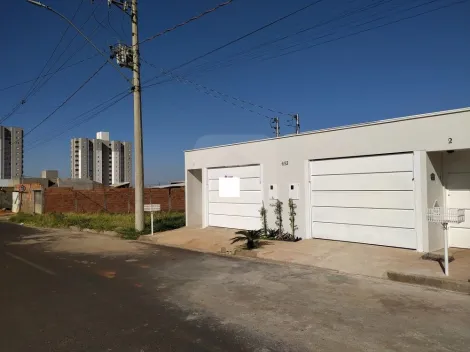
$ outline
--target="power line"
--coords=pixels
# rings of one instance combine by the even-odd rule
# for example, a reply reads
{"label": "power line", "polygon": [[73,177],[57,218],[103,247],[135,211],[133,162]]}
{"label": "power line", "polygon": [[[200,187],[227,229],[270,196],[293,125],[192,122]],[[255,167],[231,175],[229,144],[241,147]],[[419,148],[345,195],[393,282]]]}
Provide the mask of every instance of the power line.
{"label": "power line", "polygon": [[82,89],[104,68],[107,63],[107,61],[106,61],[88,78],[70,95],[55,109],[48,115],[26,133],[25,133],[23,138],[30,134],[40,126],[44,123],[66,104]]}
{"label": "power line", "polygon": [[108,8],[107,15],[107,21],[111,30],[115,33],[118,39],[120,39],[120,35],[119,34],[114,28],[111,23],[110,16],[110,12]]}
{"label": "power line", "polygon": [[[50,71],[60,59],[70,46],[75,39],[79,35],[78,31],[66,47],[51,66],[44,76],[40,76],[45,79],[39,82],[36,78],[35,82],[36,86],[30,93],[27,97],[23,99],[7,114],[1,119],[0,118],[0,123],[2,123],[12,116],[24,105],[42,89],[52,78],[56,74],[66,68],[74,66],[77,64],[100,55],[99,53],[86,59],[82,60],[75,64],[65,67],[64,66],[79,52],[87,45],[86,40],[83,45],[76,50],[63,62],[61,66],[53,72]],[[82,25],[79,30],[82,30],[87,22],[89,21],[94,13],[94,10],[88,18]],[[91,39],[95,34],[95,33],[99,28],[99,26],[94,29],[90,35]]]}
{"label": "power line", "polygon": [[122,16],[121,17],[120,25],[123,36],[124,39],[126,37],[126,33],[124,29],[123,25],[127,17],[125,12],[123,11],[121,11]]}
{"label": "power line", "polygon": [[175,30],[190,23],[199,19],[215,11],[232,3],[235,0],[229,0],[225,2],[224,2],[193,17],[185,21],[158,33],[145,39],[141,41],[140,40],[140,44],[150,41],[167,33]]}
{"label": "power line", "polygon": [[90,44],[94,47],[97,52],[106,59],[106,60],[126,81],[132,85],[134,83],[124,75],[117,65],[112,62],[90,39],[90,38],[85,35],[72,21],[65,16],[59,12],[48,6],[38,1],[34,0],[28,0],[28,2],[43,8],[57,15],[67,22],[71,26]]}
{"label": "power line", "polygon": [[[445,5],[429,10],[425,11],[409,16],[395,20],[379,25],[372,27],[359,31],[352,33],[336,38],[326,41],[305,47],[306,48],[301,48],[294,50],[278,55],[266,58],[260,61],[261,62],[273,59],[292,54],[298,52],[310,49],[314,47],[337,41],[343,39],[363,33],[377,29],[397,23],[407,20],[411,19],[449,7],[467,2],[469,0],[462,0],[460,1],[454,2],[450,4]],[[427,2],[427,4],[434,2],[435,0]]]}
{"label": "power line", "polygon": [[[271,117],[258,111],[248,108],[241,104],[245,103],[254,107],[265,109],[276,112],[274,110],[268,109],[260,105],[255,104],[239,98],[233,97],[229,95],[213,89],[207,87],[186,79],[175,74],[170,72],[166,72],[162,70],[163,74],[172,77],[171,81],[176,81],[180,83],[192,85],[196,90],[214,98],[219,99],[227,103],[240,108],[247,111],[265,118],[271,119]],[[142,61],[156,68],[154,65],[146,61],[141,58],[141,62]],[[226,98],[234,100],[232,101],[226,100],[228,99]],[[284,112],[280,114],[285,114]],[[218,94],[214,95],[213,93]]]}
{"label": "power line", "polygon": [[350,16],[356,15],[361,13],[366,12],[372,8],[380,6],[393,0],[382,0],[377,2],[345,11],[337,16],[332,18],[328,20],[323,21],[310,27],[301,29],[296,32],[289,34],[273,40],[267,41],[245,50],[239,52],[228,57],[228,62],[227,59],[218,61],[212,64],[208,63],[204,63],[199,65],[194,68],[195,71],[202,67],[206,66],[211,67],[209,66],[219,65],[223,63],[234,62],[236,58],[270,45],[283,41],[289,38],[312,30],[323,26],[330,23],[335,22]]}
{"label": "power line", "polygon": [[[56,134],[53,136],[44,140],[40,138],[32,142],[28,147],[27,151],[37,148],[39,146],[46,144],[59,137],[65,133],[82,125],[90,121],[120,102],[133,93],[131,92],[125,92],[125,94],[121,93],[114,96],[106,101],[83,113],[72,119],[68,125],[63,126],[67,128],[64,130],[58,130]],[[94,111],[93,113],[80,121],[78,119],[83,116],[91,112]],[[105,106],[98,110],[97,109],[105,104]],[[74,121],[78,121],[78,122],[74,123]]]}
{"label": "power line", "polygon": [[[293,53],[309,49],[313,47],[318,46],[346,38],[386,26],[409,19],[416,17],[451,6],[464,2],[469,0],[464,0],[440,7],[431,10],[389,22],[363,30],[348,34],[329,40],[318,43],[302,48],[285,53],[283,53],[269,57],[263,58],[267,53],[252,57],[250,60],[260,59],[259,62],[273,59]],[[382,19],[389,17],[390,16],[384,16],[351,26],[351,23],[347,25],[342,25],[336,28],[348,27],[357,28],[376,21]],[[410,11],[410,10],[436,2],[437,0],[433,0],[411,7],[409,7],[403,10],[396,11],[395,14],[402,12]],[[199,73],[212,71],[218,68],[226,68],[231,66],[235,63],[229,61],[226,65],[214,67],[209,67]],[[320,39],[336,34],[336,32],[321,35],[309,40],[309,42],[314,42]],[[281,51],[305,44],[307,42],[300,42],[281,49]],[[373,15],[379,14],[377,12]],[[189,73],[193,74],[194,72]]]}
{"label": "power line", "polygon": [[[235,39],[212,50],[187,61],[169,70],[168,72],[172,72],[176,70],[186,66],[196,61],[212,54],[227,47],[244,39],[259,32],[276,24],[301,12],[323,1],[324,0],[317,0],[310,3],[305,6],[294,11],[277,19],[266,24],[258,28]],[[158,75],[144,82],[144,84],[161,77],[161,75]]]}
{"label": "power line", "polygon": [[[293,116],[293,114],[286,113],[263,106],[259,104],[256,104],[246,100],[236,97],[227,94],[219,91],[200,84],[172,73],[167,72],[163,70],[160,70],[163,74],[172,77],[173,81],[175,79],[183,83],[188,83],[192,85],[225,97],[241,103],[249,105],[256,108],[269,111],[275,114],[283,115],[288,116]],[[141,61],[158,70],[158,68],[153,64],[145,60],[141,56]],[[149,88],[144,86],[143,88]]]}
{"label": "power line", "polygon": [[[424,6],[428,5],[441,0],[431,0],[426,2],[392,12],[390,10],[398,8],[403,4],[401,4],[385,10],[386,15],[376,18],[367,20],[367,21],[357,24],[357,21],[339,26],[333,30],[337,30],[344,27],[355,28],[361,27],[370,23],[378,21],[382,19],[386,19],[392,17],[392,16],[400,13],[405,12]],[[305,44],[309,42],[313,42],[319,39],[337,34],[339,32],[330,32],[329,34],[317,37],[311,39],[306,42],[298,42],[286,47],[282,48],[281,47],[281,51],[285,50]],[[259,56],[253,57],[253,59],[260,58],[266,54],[266,53]],[[375,12],[372,16],[380,15],[380,12]],[[406,4],[410,3],[407,0],[405,3]]]}
{"label": "power line", "polygon": [[[54,75],[76,55],[88,44],[85,40],[85,43],[71,54],[53,74],[42,82],[36,89],[33,95],[37,94],[42,87],[50,81]],[[69,42],[62,52],[56,59],[49,69],[47,73],[50,73],[53,67],[59,62],[61,58],[67,51],[77,37],[78,37],[79,33],[77,32],[74,36]],[[85,26],[94,15],[96,8],[89,16],[83,24],[81,25],[80,30],[83,30]],[[94,29],[90,35],[90,39],[93,37],[99,28],[99,26]]]}
{"label": "power line", "polygon": [[[46,77],[73,67],[78,65],[89,60],[98,56],[99,55],[97,52],[96,54],[76,62],[67,66],[63,67],[55,72],[53,73],[47,73],[41,76],[42,77]],[[0,92],[25,84],[31,82],[35,80],[35,78],[24,81],[2,88],[0,88]]]}
{"label": "power line", "polygon": [[[65,37],[65,36],[70,28],[68,25],[65,30],[62,34],[59,40],[52,53],[41,70],[36,80],[31,87],[27,94],[27,96],[31,93],[34,88],[35,90],[35,86],[39,78],[43,73],[45,69],[48,65],[57,50]],[[84,0],[81,0],[81,1],[75,12],[72,17],[72,20],[74,20],[81,7],[83,4]]]}
{"label": "power line", "polygon": [[[62,34],[59,40],[40,72],[35,79],[33,83],[23,98],[14,106],[10,112],[5,115],[0,119],[0,123],[2,123],[15,114],[21,107],[23,105],[27,102],[27,100],[31,95],[36,87],[36,85],[41,76],[58,49],[68,31],[69,27],[68,26]],[[84,1],[85,0],[81,0],[81,1],[75,12],[72,17],[74,19],[79,11]]]}

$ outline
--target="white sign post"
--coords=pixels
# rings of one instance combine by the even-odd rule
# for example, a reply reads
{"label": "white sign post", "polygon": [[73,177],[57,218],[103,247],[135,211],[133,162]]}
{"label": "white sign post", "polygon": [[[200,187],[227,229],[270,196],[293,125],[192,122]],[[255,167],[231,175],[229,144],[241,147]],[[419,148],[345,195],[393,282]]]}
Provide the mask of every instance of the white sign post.
{"label": "white sign post", "polygon": [[151,234],[152,236],[154,232],[153,227],[153,213],[161,210],[161,208],[160,204],[144,204],[144,211],[146,212],[150,212],[151,214]]}

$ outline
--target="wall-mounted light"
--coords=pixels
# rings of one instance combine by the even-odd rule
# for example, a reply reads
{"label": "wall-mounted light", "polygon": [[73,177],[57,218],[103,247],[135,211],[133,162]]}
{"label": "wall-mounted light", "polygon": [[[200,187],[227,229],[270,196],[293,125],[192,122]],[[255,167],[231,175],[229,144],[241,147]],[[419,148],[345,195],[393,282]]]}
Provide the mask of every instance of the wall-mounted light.
{"label": "wall-mounted light", "polygon": [[433,173],[431,173],[430,176],[431,181],[435,181],[435,179],[436,175]]}

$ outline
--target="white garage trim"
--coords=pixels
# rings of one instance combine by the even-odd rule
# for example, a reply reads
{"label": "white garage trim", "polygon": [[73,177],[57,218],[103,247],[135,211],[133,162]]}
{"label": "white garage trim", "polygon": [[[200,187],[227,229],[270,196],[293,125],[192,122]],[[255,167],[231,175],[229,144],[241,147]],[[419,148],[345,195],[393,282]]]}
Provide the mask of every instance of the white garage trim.
{"label": "white garage trim", "polygon": [[[207,212],[208,226],[225,227],[239,229],[258,229],[260,226],[260,216],[259,211],[261,207],[263,198],[262,188],[261,165],[247,165],[245,166],[239,166],[216,168],[211,168],[207,170]],[[224,177],[236,177],[240,179],[240,192],[239,197],[224,197],[219,194],[219,179]]]}
{"label": "white garage trim", "polygon": [[417,242],[414,185],[414,176],[413,153],[397,154],[321,160],[310,161],[310,212],[312,224],[311,236],[317,238],[373,244],[417,249]]}

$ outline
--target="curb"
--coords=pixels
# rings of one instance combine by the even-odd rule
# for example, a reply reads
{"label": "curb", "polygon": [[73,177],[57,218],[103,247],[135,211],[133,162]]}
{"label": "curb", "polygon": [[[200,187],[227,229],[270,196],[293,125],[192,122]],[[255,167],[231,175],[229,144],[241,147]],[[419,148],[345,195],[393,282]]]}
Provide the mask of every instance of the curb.
{"label": "curb", "polygon": [[434,277],[421,275],[401,273],[399,272],[387,271],[387,276],[389,280],[400,282],[432,287],[440,289],[452,291],[461,293],[470,294],[470,282],[469,282],[447,278]]}
{"label": "curb", "polygon": [[462,293],[466,294],[470,294],[470,282],[445,278],[432,277],[419,275],[408,274],[390,271],[386,271],[383,276],[379,277],[358,273],[349,273],[334,269],[305,264],[296,263],[264,258],[258,256],[256,252],[244,251],[246,250],[225,251],[224,247],[218,252],[201,249],[189,248],[183,246],[158,243],[140,238],[135,241],[145,244],[173,248],[223,257],[228,258],[235,258],[252,261],[260,263],[266,263],[278,265],[290,265],[305,268],[316,269],[329,272],[336,274],[378,280],[393,281],[403,283],[416,285]]}

